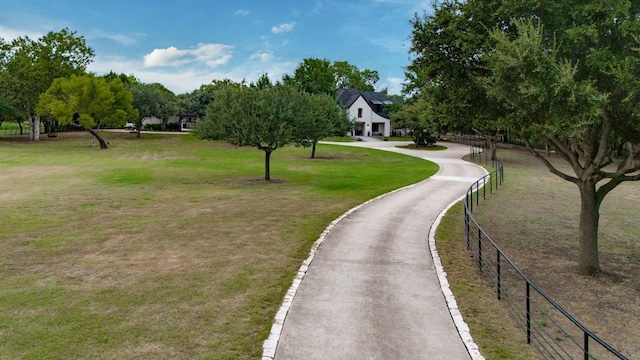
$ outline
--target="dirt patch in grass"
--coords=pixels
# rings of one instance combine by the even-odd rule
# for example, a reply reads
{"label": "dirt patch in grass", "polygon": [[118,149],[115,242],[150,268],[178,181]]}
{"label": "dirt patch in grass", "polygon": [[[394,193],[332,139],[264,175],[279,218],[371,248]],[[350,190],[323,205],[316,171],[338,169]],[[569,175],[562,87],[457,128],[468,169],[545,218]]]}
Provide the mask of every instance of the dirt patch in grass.
{"label": "dirt patch in grass", "polygon": [[[640,336],[640,237],[640,230],[637,225],[637,216],[640,212],[640,182],[626,183],[617,188],[605,198],[600,213],[600,226],[599,237],[602,274],[596,277],[580,276],[577,270],[578,238],[579,192],[576,186],[553,175],[539,161],[523,151],[500,149],[498,155],[505,163],[505,186],[491,196],[474,211],[474,215],[484,229],[533,282],[590,330],[629,358],[640,358],[640,344],[636,341]],[[552,156],[550,160],[564,166],[561,159]]]}

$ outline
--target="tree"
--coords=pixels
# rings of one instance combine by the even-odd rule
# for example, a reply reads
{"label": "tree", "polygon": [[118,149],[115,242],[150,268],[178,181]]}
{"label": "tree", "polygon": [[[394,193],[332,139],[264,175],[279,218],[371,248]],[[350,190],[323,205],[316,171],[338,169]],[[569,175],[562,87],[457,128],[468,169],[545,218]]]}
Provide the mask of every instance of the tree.
{"label": "tree", "polygon": [[331,62],[327,59],[309,58],[305,58],[298,66],[295,70],[293,77],[286,75],[283,79],[284,85],[292,85],[303,91],[313,94],[327,94],[333,96],[336,94],[336,84],[334,72]]}
{"label": "tree", "polygon": [[251,146],[265,152],[265,180],[270,180],[270,157],[272,152],[288,144],[293,141],[294,126],[304,114],[305,94],[293,87],[289,86],[277,85],[270,88],[260,89],[240,84],[222,86],[216,90],[214,95],[215,99],[207,108],[204,122],[197,124],[195,134],[202,139],[223,139],[236,146]]}
{"label": "tree", "polygon": [[181,94],[177,96],[178,107],[180,112],[194,114],[200,117],[204,117],[207,106],[215,99],[215,91],[227,86],[236,86],[245,85],[244,81],[237,83],[225,78],[224,80],[215,80],[210,84],[204,84],[192,92],[187,94]]}
{"label": "tree", "polygon": [[[633,161],[640,151],[640,127],[638,103],[640,91],[640,58],[639,54],[640,4],[631,0],[542,2],[534,0],[517,2],[469,0],[443,2],[432,15],[413,20],[412,51],[416,56],[407,70],[408,86],[405,91],[422,94],[434,101],[436,113],[446,117],[457,129],[470,128],[482,132],[506,130],[522,139],[533,156],[539,159],[556,175],[577,185],[580,191],[581,205],[579,231],[579,269],[583,274],[599,273],[598,242],[599,207],[606,195],[622,182],[640,180],[639,169]],[[546,144],[571,166],[571,172],[563,172],[535,149],[533,143]],[[613,160],[617,149],[621,157],[619,161]]]}
{"label": "tree", "polygon": [[293,76],[286,75],[282,78],[284,84],[296,86],[303,91],[313,94],[327,94],[335,97],[338,89],[345,88],[354,89],[362,91],[375,91],[375,85],[379,80],[379,76],[378,71],[367,69],[361,71],[354,65],[350,64],[346,61],[336,61],[332,63],[329,59],[305,58],[298,66],[295,70]]}
{"label": "tree", "polygon": [[354,65],[350,64],[346,61],[334,61],[333,65],[332,65],[335,76],[336,82],[335,88],[338,89],[344,88],[345,89],[356,89],[362,91],[375,91],[375,85],[379,80],[379,76],[378,71],[366,69],[361,71]]}
{"label": "tree", "polygon": [[91,74],[80,76],[73,75],[68,78],[57,78],[47,91],[41,96],[36,108],[36,114],[41,115],[47,115],[54,118],[62,124],[69,124],[86,130],[92,134],[99,143],[101,149],[107,149],[108,145],[93,128],[98,128],[102,125],[123,126],[126,121],[135,119],[138,115],[137,111],[133,107],[133,97],[130,91],[126,90],[120,79],[114,79],[108,83],[104,78],[96,77]]}
{"label": "tree", "polygon": [[56,78],[66,77],[84,74],[87,65],[91,62],[94,55],[93,49],[87,46],[84,38],[73,31],[65,29],[58,32],[50,32],[36,41],[26,37],[15,38],[10,44],[3,44],[3,55],[0,59],[0,90],[16,111],[18,116],[29,120],[31,140],[39,141],[40,119],[35,110],[40,95],[45,92]]}
{"label": "tree", "polygon": [[140,137],[140,131],[142,127],[142,120],[147,117],[156,117],[162,120],[162,131],[166,130],[167,123],[170,117],[176,114],[179,108],[178,104],[178,100],[174,93],[167,89],[162,84],[156,83],[150,84],[137,84],[131,87],[131,92],[133,93],[134,105],[138,111],[139,116],[134,123],[136,127],[137,137]]}
{"label": "tree", "polygon": [[406,129],[409,135],[412,139],[416,147],[425,146],[430,146],[434,144],[436,139],[433,135],[437,130],[437,126],[434,120],[434,115],[427,102],[423,98],[419,97],[418,98],[406,103],[391,113],[391,119],[395,128],[400,129]]}
{"label": "tree", "polygon": [[294,127],[294,140],[297,146],[312,147],[311,158],[315,158],[317,142],[328,136],[336,135],[343,136],[350,129],[352,125],[346,110],[337,104],[334,98],[326,94],[306,94],[303,98],[304,102],[304,115],[298,117]]}
{"label": "tree", "polygon": [[[640,152],[640,115],[636,96],[640,91],[640,60],[638,31],[640,27],[640,9],[625,1],[620,1],[605,7],[598,3],[577,4],[567,15],[567,22],[553,32],[556,40],[569,48],[563,50],[544,32],[544,25],[531,21],[517,22],[518,38],[511,40],[497,31],[493,33],[499,44],[491,57],[492,78],[487,79],[487,87],[495,99],[505,104],[510,111],[508,122],[512,130],[524,141],[531,154],[541,160],[552,173],[577,185],[580,193],[581,204],[579,226],[579,270],[587,275],[600,273],[598,242],[599,208],[606,195],[624,181],[640,181],[640,166],[633,161]],[[535,150],[532,144],[539,140],[555,151],[571,166],[572,172],[564,172]],[[611,168],[614,152],[618,148],[623,149],[615,168]]]}
{"label": "tree", "polygon": [[251,87],[254,87],[260,89],[265,89],[273,87],[273,85],[267,74],[265,73],[254,83],[250,84]]}
{"label": "tree", "polygon": [[486,64],[486,54],[490,53],[495,46],[495,42],[490,35],[491,30],[499,25],[505,34],[512,33],[511,17],[515,17],[517,12],[512,9],[515,5],[506,4],[499,0],[471,0],[469,1],[447,1],[440,3],[435,7],[433,15],[425,14],[422,18],[416,14],[411,23],[413,27],[411,38],[412,44],[410,52],[415,56],[405,70],[406,83],[403,92],[408,95],[423,97],[430,105],[442,126],[450,131],[466,133],[476,132],[485,137],[489,143],[492,157],[495,157],[497,135],[504,130],[501,121],[505,111],[500,104],[489,98],[480,80],[490,74]]}

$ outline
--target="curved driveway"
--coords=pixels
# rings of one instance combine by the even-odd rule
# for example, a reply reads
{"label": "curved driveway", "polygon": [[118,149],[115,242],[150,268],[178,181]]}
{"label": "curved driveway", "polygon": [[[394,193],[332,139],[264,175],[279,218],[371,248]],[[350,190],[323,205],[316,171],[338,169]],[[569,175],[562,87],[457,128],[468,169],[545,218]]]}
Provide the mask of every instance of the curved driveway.
{"label": "curved driveway", "polygon": [[396,148],[397,142],[355,143],[340,143],[344,145],[378,148],[431,160],[441,165],[439,172],[427,180],[368,202],[350,212],[332,225],[319,240],[323,245],[313,250],[287,295],[274,323],[269,339],[265,341],[263,358],[280,360],[295,359],[470,359],[469,354],[454,323],[438,279],[428,244],[428,232],[439,214],[450,204],[464,195],[470,185],[486,173],[482,168],[459,159],[469,151],[469,146],[447,143],[448,150],[442,151],[409,150]]}

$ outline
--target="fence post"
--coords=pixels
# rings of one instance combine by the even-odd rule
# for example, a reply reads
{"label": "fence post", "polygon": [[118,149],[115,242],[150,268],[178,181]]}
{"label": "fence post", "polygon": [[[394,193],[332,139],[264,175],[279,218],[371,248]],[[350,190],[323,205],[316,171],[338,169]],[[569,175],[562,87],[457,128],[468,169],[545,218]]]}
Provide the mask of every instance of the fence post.
{"label": "fence post", "polygon": [[498,300],[501,300],[501,270],[500,255],[500,251],[496,248],[497,257],[496,261],[497,269],[497,290]]}
{"label": "fence post", "polygon": [[480,270],[481,272],[482,270],[482,261],[483,263],[482,256],[482,231],[480,227],[478,227],[478,262]]}
{"label": "fence post", "polygon": [[494,176],[492,175],[496,172],[492,172],[489,174],[489,178],[490,194],[494,193],[493,192],[493,180]]}
{"label": "fence post", "polygon": [[531,314],[530,309],[531,311],[530,304],[530,284],[527,280],[526,285],[526,312],[527,334],[527,343],[531,345]]}
{"label": "fence post", "polygon": [[589,337],[586,331],[584,331],[584,360],[589,360]]}

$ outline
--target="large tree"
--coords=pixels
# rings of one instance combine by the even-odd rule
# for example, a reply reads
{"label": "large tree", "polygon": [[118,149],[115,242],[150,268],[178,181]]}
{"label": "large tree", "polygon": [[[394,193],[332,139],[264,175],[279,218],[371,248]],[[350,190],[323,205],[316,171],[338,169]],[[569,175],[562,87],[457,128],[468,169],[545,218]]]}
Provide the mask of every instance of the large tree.
{"label": "large tree", "polygon": [[92,73],[81,76],[72,75],[68,78],[57,78],[41,97],[36,107],[36,114],[54,117],[60,124],[69,124],[88,131],[94,136],[99,143],[101,149],[108,149],[108,144],[99,134],[97,130],[102,124],[117,127],[122,126],[128,121],[132,121],[138,117],[138,112],[133,106],[133,96],[130,91],[125,88],[120,79],[117,78],[108,82],[103,77],[95,77]]}
{"label": "large tree", "polygon": [[299,89],[308,93],[315,94],[326,94],[335,96],[337,90],[336,85],[335,73],[330,60],[326,59],[312,58],[305,58],[298,66],[295,70],[293,76],[285,75],[283,78],[283,84],[295,86]]}
{"label": "large tree", "polygon": [[[544,163],[552,173],[575,184],[579,188],[581,202],[579,230],[579,267],[582,273],[593,274],[600,272],[598,241],[599,208],[606,195],[623,182],[640,180],[640,165],[634,160],[640,153],[640,116],[637,96],[640,92],[640,39],[637,35],[640,30],[640,9],[625,1],[616,1],[606,6],[598,2],[574,4],[563,26],[555,30],[553,39],[545,34],[544,25],[534,21],[518,22],[518,37],[512,40],[496,31],[497,47],[491,58],[492,77],[487,79],[487,87],[495,99],[505,104],[510,111],[507,119],[511,129],[524,141],[530,152]],[[571,166],[571,172],[564,172],[533,148],[534,141],[542,142],[551,148]],[[620,158],[614,161],[614,151]]]}
{"label": "large tree", "polygon": [[[606,195],[623,182],[640,180],[640,167],[634,161],[640,150],[640,121],[639,117],[640,71],[639,37],[640,29],[640,3],[628,0],[543,2],[531,0],[517,2],[469,0],[444,2],[436,10],[435,15],[415,19],[412,51],[417,55],[408,70],[409,83],[417,93],[427,89],[429,95],[439,97],[442,107],[436,110],[446,115],[450,108],[475,129],[480,127],[507,130],[525,142],[529,151],[546,165],[552,173],[577,185],[580,193],[581,205],[579,229],[579,268],[582,273],[590,274],[599,273],[598,238],[599,208]],[[534,148],[534,143],[547,145],[569,164],[571,171],[565,173]]]}
{"label": "large tree", "polygon": [[87,65],[91,62],[94,55],[93,49],[87,46],[84,38],[73,31],[65,29],[58,32],[50,32],[37,40],[33,40],[26,36],[15,39],[9,43],[3,44],[3,55],[0,59],[0,90],[21,118],[29,119],[30,138],[35,141],[39,140],[40,126],[40,119],[35,110],[40,95],[45,92],[56,78],[66,77],[84,74]]}
{"label": "large tree", "polygon": [[351,64],[346,61],[335,61],[332,63],[329,59],[305,58],[298,66],[295,70],[293,76],[287,75],[283,77],[284,84],[296,86],[303,91],[314,94],[327,94],[335,97],[338,89],[345,88],[355,89],[363,91],[374,91],[376,83],[379,81],[379,75],[377,71],[368,69],[361,70],[356,66]]}
{"label": "large tree", "polygon": [[475,132],[485,137],[490,145],[492,156],[495,156],[497,135],[504,130],[500,120],[505,111],[500,104],[489,98],[480,80],[490,74],[485,55],[491,52],[496,43],[490,36],[491,29],[499,25],[505,33],[512,32],[510,19],[516,12],[511,4],[508,5],[499,0],[471,0],[469,1],[445,1],[436,5],[433,14],[416,15],[411,22],[413,29],[411,36],[412,45],[410,51],[414,55],[412,60],[405,70],[406,81],[403,92],[413,98],[422,98],[437,115],[441,126],[451,131],[465,133]]}
{"label": "large tree", "polygon": [[214,95],[215,99],[207,108],[205,120],[196,126],[195,135],[203,139],[225,140],[231,144],[238,146],[250,146],[265,152],[265,180],[270,180],[270,159],[272,152],[294,141],[294,126],[304,114],[305,94],[293,86],[276,85],[272,87],[261,89],[240,84],[229,84],[216,90]]}

